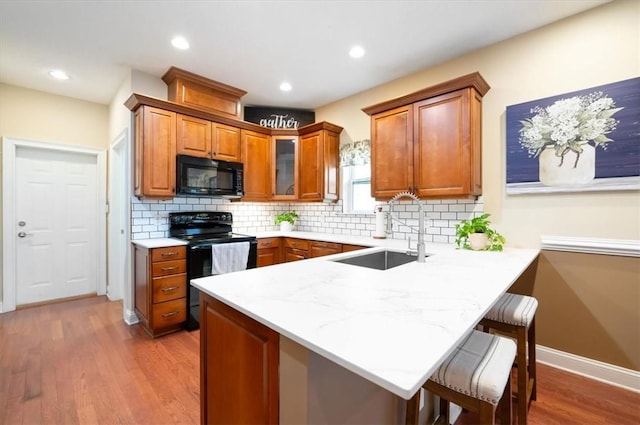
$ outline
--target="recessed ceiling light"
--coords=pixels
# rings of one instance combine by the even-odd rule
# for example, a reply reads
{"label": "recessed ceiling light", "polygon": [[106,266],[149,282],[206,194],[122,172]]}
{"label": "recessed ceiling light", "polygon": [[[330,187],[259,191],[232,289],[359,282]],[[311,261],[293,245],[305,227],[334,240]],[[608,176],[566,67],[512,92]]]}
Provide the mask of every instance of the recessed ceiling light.
{"label": "recessed ceiling light", "polygon": [[51,70],[50,72],[49,70],[49,75],[54,78],[60,80],[67,80],[70,78],[69,77],[64,71],[60,70]]}
{"label": "recessed ceiling light", "polygon": [[280,84],[280,90],[287,92],[292,90],[292,88],[291,84],[287,82],[284,82]]}
{"label": "recessed ceiling light", "polygon": [[171,42],[174,47],[181,50],[185,50],[189,48],[189,44],[185,37],[179,36],[177,36],[173,38]]}
{"label": "recessed ceiling light", "polygon": [[349,52],[349,55],[353,58],[359,58],[365,55],[365,50],[360,46],[354,46],[354,48],[353,46]]}

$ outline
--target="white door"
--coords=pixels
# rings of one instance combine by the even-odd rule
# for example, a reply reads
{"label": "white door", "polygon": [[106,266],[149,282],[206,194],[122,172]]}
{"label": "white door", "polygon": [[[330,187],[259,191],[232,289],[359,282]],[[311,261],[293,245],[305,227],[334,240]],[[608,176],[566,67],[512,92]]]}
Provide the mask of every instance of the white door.
{"label": "white door", "polygon": [[16,305],[27,304],[88,294],[97,292],[99,278],[98,265],[98,168],[96,156],[82,153],[59,151],[16,146],[16,154],[15,233],[17,237],[16,246]]}

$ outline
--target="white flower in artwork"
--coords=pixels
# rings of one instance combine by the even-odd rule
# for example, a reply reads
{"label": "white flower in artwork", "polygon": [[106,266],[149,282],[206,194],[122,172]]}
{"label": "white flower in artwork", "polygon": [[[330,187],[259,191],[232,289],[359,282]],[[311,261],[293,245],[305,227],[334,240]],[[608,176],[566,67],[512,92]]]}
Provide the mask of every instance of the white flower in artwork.
{"label": "white flower in artwork", "polygon": [[543,150],[548,147],[554,148],[556,156],[560,158],[561,166],[567,153],[572,152],[576,153],[575,168],[583,150],[583,145],[590,143],[595,147],[599,146],[606,150],[607,144],[614,141],[606,136],[615,130],[619,121],[613,118],[613,115],[624,108],[615,108],[615,101],[599,91],[581,96],[576,96],[566,99],[561,99],[544,108],[539,106],[532,108],[530,112],[534,114],[531,118],[520,121],[521,125],[519,143],[526,149],[531,157],[538,157]]}

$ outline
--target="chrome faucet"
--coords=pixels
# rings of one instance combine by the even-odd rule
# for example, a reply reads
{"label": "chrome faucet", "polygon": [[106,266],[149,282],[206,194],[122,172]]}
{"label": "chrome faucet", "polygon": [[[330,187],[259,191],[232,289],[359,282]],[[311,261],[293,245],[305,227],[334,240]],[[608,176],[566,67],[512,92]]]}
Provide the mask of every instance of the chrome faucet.
{"label": "chrome faucet", "polygon": [[[393,215],[393,204],[401,198],[410,198],[418,205],[419,213],[418,237],[417,248],[417,262],[421,263],[426,261],[425,260],[426,251],[425,253],[424,230],[425,226],[424,217],[424,211],[422,203],[416,195],[410,192],[400,192],[391,198],[388,202],[389,206],[389,210],[386,233],[388,234],[392,234],[392,222],[395,220],[414,230],[415,230],[415,227],[409,225]],[[409,250],[411,247],[411,243],[409,239]]]}

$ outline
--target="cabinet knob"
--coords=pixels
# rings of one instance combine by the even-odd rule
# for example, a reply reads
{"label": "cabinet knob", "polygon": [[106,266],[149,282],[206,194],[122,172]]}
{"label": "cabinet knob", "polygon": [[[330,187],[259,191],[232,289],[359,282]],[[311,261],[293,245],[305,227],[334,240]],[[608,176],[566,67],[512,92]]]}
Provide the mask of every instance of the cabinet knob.
{"label": "cabinet knob", "polygon": [[174,267],[162,267],[161,270],[164,271],[168,271],[177,269],[179,267],[172,266]]}
{"label": "cabinet knob", "polygon": [[167,318],[172,317],[178,314],[180,312],[176,311],[171,311],[173,312],[164,313],[161,315],[163,318]]}

